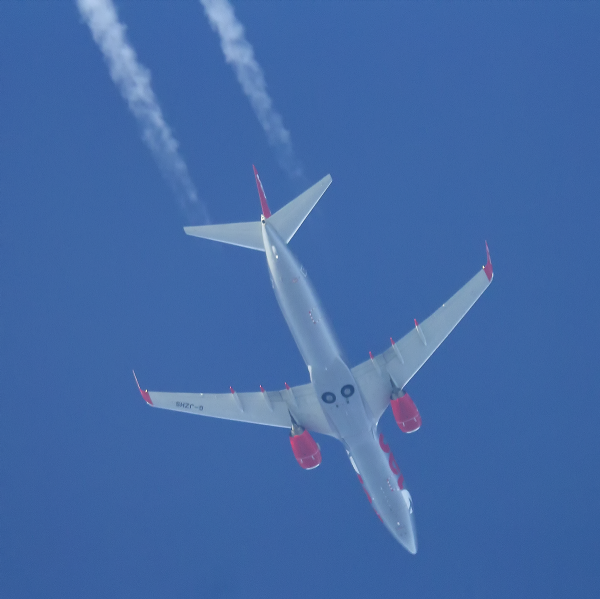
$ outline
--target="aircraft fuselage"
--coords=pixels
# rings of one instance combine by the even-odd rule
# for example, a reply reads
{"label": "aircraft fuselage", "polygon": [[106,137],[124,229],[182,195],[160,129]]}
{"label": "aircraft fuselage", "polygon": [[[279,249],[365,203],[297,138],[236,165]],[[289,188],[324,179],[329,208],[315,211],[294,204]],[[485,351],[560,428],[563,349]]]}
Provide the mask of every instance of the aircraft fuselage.
{"label": "aircraft fuselage", "polygon": [[351,462],[377,515],[392,534],[409,552],[416,553],[417,546],[411,497],[404,487],[403,476],[389,447],[377,430],[377,423],[364,401],[359,387],[344,359],[338,343],[305,270],[268,220],[262,217],[262,235],[273,288],[281,310],[307,367],[321,408],[331,428],[345,447]]}

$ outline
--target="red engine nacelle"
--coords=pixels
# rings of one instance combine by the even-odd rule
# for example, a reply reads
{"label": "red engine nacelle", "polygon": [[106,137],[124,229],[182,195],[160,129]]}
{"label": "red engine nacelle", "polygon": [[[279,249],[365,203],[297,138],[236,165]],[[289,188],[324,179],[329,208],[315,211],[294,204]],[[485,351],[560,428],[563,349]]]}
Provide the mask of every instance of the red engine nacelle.
{"label": "red engine nacelle", "polygon": [[392,409],[396,423],[401,430],[406,433],[413,433],[421,427],[422,421],[419,411],[408,393],[405,393],[404,395],[396,399],[391,400]]}
{"label": "red engine nacelle", "polygon": [[297,461],[302,468],[308,470],[315,468],[321,464],[322,458],[319,446],[318,445],[307,430],[304,430],[301,434],[296,434],[290,433],[290,441],[293,453]]}

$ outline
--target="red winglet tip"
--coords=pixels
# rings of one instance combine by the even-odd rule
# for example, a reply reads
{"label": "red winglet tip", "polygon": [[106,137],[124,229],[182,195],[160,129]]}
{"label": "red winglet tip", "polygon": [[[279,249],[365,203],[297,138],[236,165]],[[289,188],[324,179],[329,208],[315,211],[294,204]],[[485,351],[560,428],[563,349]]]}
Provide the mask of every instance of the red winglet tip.
{"label": "red winglet tip", "polygon": [[414,319],[415,327],[418,328],[418,323],[416,319]]}
{"label": "red winglet tip", "polygon": [[140,386],[136,375],[134,371],[132,370],[136,384],[140,393],[145,401],[150,405],[153,405],[148,391],[146,390],[142,390]]}
{"label": "red winglet tip", "polygon": [[230,386],[230,392],[233,394],[235,394],[235,392],[232,386]]}
{"label": "red winglet tip", "polygon": [[395,343],[392,337],[390,337],[391,345],[394,346],[395,344]]}
{"label": "red winglet tip", "polygon": [[369,350],[369,355],[371,360],[375,359],[373,357],[373,355],[371,351],[370,352]]}
{"label": "red winglet tip", "polygon": [[262,211],[265,218],[270,218],[271,214],[267,201],[265,193],[257,171],[253,164],[253,169],[257,186]]}
{"label": "red winglet tip", "polygon": [[290,390],[290,386],[286,383],[288,382],[283,383],[285,384],[285,388],[288,390]]}
{"label": "red winglet tip", "polygon": [[262,385],[259,385],[260,389],[262,393],[265,393],[265,390]]}
{"label": "red winglet tip", "polygon": [[487,261],[486,265],[483,268],[486,275],[490,283],[493,277],[493,268],[492,266],[490,254],[487,242],[486,240],[485,245],[486,247]]}

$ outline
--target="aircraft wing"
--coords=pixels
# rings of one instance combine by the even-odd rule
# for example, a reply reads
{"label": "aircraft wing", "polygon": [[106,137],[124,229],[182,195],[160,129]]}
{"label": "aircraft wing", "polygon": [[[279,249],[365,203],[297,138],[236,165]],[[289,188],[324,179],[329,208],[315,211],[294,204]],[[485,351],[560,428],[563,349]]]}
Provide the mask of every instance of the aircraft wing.
{"label": "aircraft wing", "polygon": [[489,251],[486,242],[487,262],[483,269],[437,310],[419,325],[415,319],[415,328],[398,341],[392,341],[392,346],[382,353],[354,367],[352,372],[374,417],[378,421],[389,404],[393,381],[398,388],[402,389],[418,371],[462,319],[491,283],[493,274]]}
{"label": "aircraft wing", "polygon": [[312,383],[284,389],[280,391],[265,391],[253,392],[237,393],[233,389],[228,393],[217,394],[211,393],[190,393],[149,391],[141,389],[136,377],[135,379],[143,398],[151,406],[193,414],[287,428],[291,428],[290,411],[296,421],[305,428],[315,432],[332,435],[334,434],[327,422],[319,405]]}

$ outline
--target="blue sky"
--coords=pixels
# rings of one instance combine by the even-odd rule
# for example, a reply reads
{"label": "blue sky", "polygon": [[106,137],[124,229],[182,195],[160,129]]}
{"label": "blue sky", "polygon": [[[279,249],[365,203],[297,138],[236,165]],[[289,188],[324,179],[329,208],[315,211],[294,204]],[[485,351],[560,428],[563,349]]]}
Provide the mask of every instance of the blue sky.
{"label": "blue sky", "polygon": [[251,165],[256,164],[273,210],[329,172],[334,182],[291,244],[313,280],[351,363],[360,362],[432,312],[482,267],[487,238],[495,270],[494,284],[408,387],[423,416],[418,435],[402,435],[388,410],[380,424],[398,459],[415,503],[420,552],[413,557],[398,545],[374,516],[339,442],[320,436],[324,464],[304,473],[293,459],[286,431],[151,410],[137,394],[131,368],[149,389],[183,391],[253,390],[307,382],[307,372],[273,297],[263,254],[186,237],[181,228],[191,222],[163,177],[74,2],[1,2],[0,6],[0,170],[1,212],[0,589],[3,597],[507,597],[595,597],[600,583],[598,314],[600,107],[599,4],[589,2],[407,3],[350,2],[242,2],[235,5],[304,174],[297,178],[282,169],[198,2],[117,2],[118,12],[139,59],[152,73],[152,86],[200,197],[214,223],[257,219],[260,211]]}

